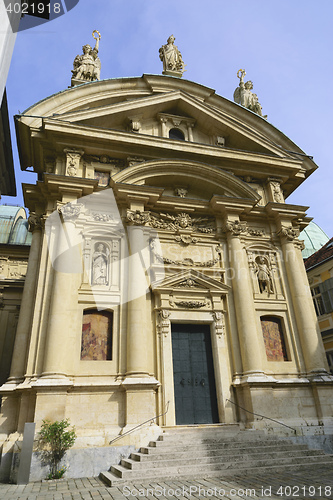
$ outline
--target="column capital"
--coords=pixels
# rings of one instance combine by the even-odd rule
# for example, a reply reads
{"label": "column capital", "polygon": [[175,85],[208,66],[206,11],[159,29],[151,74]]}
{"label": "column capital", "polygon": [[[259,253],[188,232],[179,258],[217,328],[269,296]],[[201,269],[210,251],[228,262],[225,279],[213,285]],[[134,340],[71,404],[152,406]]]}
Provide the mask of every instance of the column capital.
{"label": "column capital", "polygon": [[39,215],[34,212],[30,212],[28,219],[29,228],[29,232],[33,232],[32,233],[36,230],[42,231],[44,229],[45,225],[45,220],[43,215]]}
{"label": "column capital", "polygon": [[125,221],[128,225],[137,226],[144,226],[150,222],[150,212],[148,211],[132,210],[128,209],[126,215]]}
{"label": "column capital", "polygon": [[233,236],[239,237],[242,233],[243,234],[247,233],[247,226],[246,222],[242,222],[238,220],[234,220],[236,221],[226,221],[225,225],[224,226],[224,231],[231,234]]}
{"label": "column capital", "polygon": [[78,203],[76,204],[68,203],[58,208],[58,212],[65,222],[73,221],[80,215],[83,205]]}
{"label": "column capital", "polygon": [[290,227],[282,226],[280,230],[277,233],[281,238],[282,241],[289,242],[293,243],[295,247],[302,251],[305,247],[304,241],[303,240],[299,240],[298,238],[300,234],[300,229],[296,227],[288,226]]}

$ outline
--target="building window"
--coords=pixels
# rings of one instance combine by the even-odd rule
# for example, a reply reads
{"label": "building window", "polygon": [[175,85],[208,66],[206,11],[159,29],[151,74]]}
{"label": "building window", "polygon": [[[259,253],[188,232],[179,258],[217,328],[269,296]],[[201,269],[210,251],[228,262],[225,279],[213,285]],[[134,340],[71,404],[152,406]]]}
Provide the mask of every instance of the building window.
{"label": "building window", "polygon": [[333,312],[333,277],[316,286],[311,288],[311,292],[317,316],[320,316],[327,313]]}
{"label": "building window", "polygon": [[169,137],[170,139],[179,140],[183,140],[184,142],[185,138],[184,134],[181,129],[176,128],[173,128],[169,130]]}
{"label": "building window", "polygon": [[285,342],[282,326],[280,318],[271,316],[261,316],[261,324],[265,346],[267,359],[269,361],[288,361],[288,359]]}
{"label": "building window", "polygon": [[327,351],[326,354],[327,359],[329,367],[330,373],[333,374],[333,350],[329,351]]}
{"label": "building window", "polygon": [[325,311],[322,297],[321,295],[319,286],[318,286],[311,288],[311,292],[313,300],[313,301],[317,316],[319,316],[325,314]]}
{"label": "building window", "polygon": [[81,356],[81,360],[112,360],[112,336],[113,316],[112,312],[104,311],[101,312],[95,309],[84,310],[83,316],[82,329]]}

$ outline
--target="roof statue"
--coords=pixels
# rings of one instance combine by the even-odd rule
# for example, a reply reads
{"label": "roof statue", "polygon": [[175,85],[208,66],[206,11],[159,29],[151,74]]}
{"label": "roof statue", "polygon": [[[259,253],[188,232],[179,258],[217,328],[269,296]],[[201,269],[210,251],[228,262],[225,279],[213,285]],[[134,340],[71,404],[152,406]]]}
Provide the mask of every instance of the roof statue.
{"label": "roof statue", "polygon": [[244,83],[244,76],[246,75],[246,71],[244,69],[241,69],[237,72],[237,76],[240,80],[239,86],[235,90],[233,97],[234,97],[234,102],[240,104],[246,108],[267,119],[267,115],[263,116],[262,112],[262,108],[258,100],[257,94],[252,92],[253,84],[250,80]]}
{"label": "roof statue", "polygon": [[100,80],[101,61],[98,56],[99,42],[101,38],[100,33],[95,29],[92,34],[93,37],[96,41],[94,49],[88,43],[82,47],[83,55],[77,55],[74,60],[73,65],[71,84],[72,87],[79,84],[83,82],[88,82],[98,80]]}
{"label": "roof statue", "polygon": [[181,77],[185,71],[185,65],[183,61],[182,56],[177,46],[174,45],[175,38],[173,34],[167,39],[167,44],[163,45],[159,50],[159,56],[163,64],[163,74],[165,75]]}

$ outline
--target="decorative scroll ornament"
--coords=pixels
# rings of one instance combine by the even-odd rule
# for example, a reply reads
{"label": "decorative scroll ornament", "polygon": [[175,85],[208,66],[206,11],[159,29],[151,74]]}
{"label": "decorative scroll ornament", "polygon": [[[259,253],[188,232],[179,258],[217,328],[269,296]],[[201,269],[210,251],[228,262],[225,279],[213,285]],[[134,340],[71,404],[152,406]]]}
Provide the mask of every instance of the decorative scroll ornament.
{"label": "decorative scroll ornament", "polygon": [[193,218],[187,213],[181,213],[176,215],[168,214],[153,214],[148,211],[142,212],[138,210],[135,211],[127,210],[126,222],[141,225],[146,225],[156,229],[165,229],[174,231],[178,233],[182,230],[189,230],[192,232],[213,233],[214,229],[212,218],[205,217]]}
{"label": "decorative scroll ornament", "polygon": [[265,232],[264,230],[260,229],[251,228],[247,226],[246,222],[235,221],[233,222],[227,222],[225,226],[225,230],[226,232],[230,232],[235,236],[240,236],[242,233],[245,237],[245,235],[254,236],[264,236]]}
{"label": "decorative scroll ornament", "polygon": [[188,191],[186,188],[176,188],[175,190],[175,194],[180,197],[183,198],[187,197]]}
{"label": "decorative scroll ornament", "polygon": [[247,234],[251,236],[264,236],[265,232],[264,230],[249,228],[247,228]]}
{"label": "decorative scroll ornament", "polygon": [[61,215],[64,221],[69,221],[76,218],[80,215],[81,210],[83,206],[82,204],[76,204],[68,203],[57,209],[60,215]]}
{"label": "decorative scroll ornament", "polygon": [[197,267],[212,267],[219,262],[222,249],[219,245],[215,248],[218,255],[215,259],[210,259],[212,260],[201,262],[203,261],[194,261],[190,258],[186,258],[181,260],[173,260],[165,257],[157,252],[156,247],[156,240],[152,239],[150,242],[150,246],[155,257],[157,261],[163,264],[182,266]]}
{"label": "decorative scroll ornament", "polygon": [[298,238],[300,234],[300,230],[298,228],[288,227],[282,227],[278,234],[283,236],[287,238],[287,240],[292,241]]}
{"label": "decorative scroll ornament", "polygon": [[220,338],[225,334],[225,324],[224,317],[223,313],[219,311],[216,311],[212,313],[214,319],[215,327],[215,331],[216,335]]}
{"label": "decorative scroll ornament", "polygon": [[302,251],[305,249],[305,244],[303,240],[301,240],[295,239],[293,243],[294,243],[294,246],[298,248],[301,252]]}
{"label": "decorative scroll ornament", "polygon": [[187,300],[176,301],[170,300],[170,305],[173,307],[177,306],[183,308],[192,309],[196,309],[204,307],[208,305],[207,301],[199,301],[191,300],[185,301]]}
{"label": "decorative scroll ornament", "polygon": [[177,289],[178,287],[191,288],[197,288],[201,286],[196,282],[196,281],[191,278],[189,278],[177,284]]}
{"label": "decorative scroll ornament", "polygon": [[135,225],[142,225],[142,226],[146,225],[150,222],[151,216],[150,217],[150,212],[142,212],[138,210],[134,211],[128,210],[127,212],[126,221],[127,223]]}
{"label": "decorative scroll ornament", "polygon": [[165,337],[167,337],[170,329],[170,322],[169,318],[171,314],[170,310],[165,309],[161,309],[158,313],[158,332],[161,336],[162,333]]}
{"label": "decorative scroll ornament", "polygon": [[193,237],[189,234],[182,234],[180,233],[175,236],[175,241],[176,241],[183,244],[184,245],[188,246],[188,245],[197,243],[198,241],[198,239]]}
{"label": "decorative scroll ornament", "polygon": [[39,215],[38,215],[34,212],[30,212],[30,214],[28,218],[29,229],[28,230],[33,233],[36,230],[41,230],[44,228],[45,222],[43,216]]}
{"label": "decorative scroll ornament", "polygon": [[84,152],[80,151],[65,149],[64,151],[66,155],[66,175],[71,176],[76,176],[78,172],[80,164],[80,160]]}
{"label": "decorative scroll ornament", "polygon": [[272,181],[271,183],[273,198],[274,202],[279,203],[284,203],[284,199],[283,194],[280,185],[281,184],[277,181]]}
{"label": "decorative scroll ornament", "polygon": [[113,215],[100,213],[93,213],[92,216],[93,220],[101,222],[106,222],[113,221],[114,219]]}

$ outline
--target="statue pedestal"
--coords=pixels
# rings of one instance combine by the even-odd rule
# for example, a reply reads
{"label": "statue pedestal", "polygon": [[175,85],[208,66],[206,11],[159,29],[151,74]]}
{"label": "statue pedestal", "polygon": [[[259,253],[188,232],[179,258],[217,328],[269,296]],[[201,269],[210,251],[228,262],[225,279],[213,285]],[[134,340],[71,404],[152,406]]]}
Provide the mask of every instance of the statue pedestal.
{"label": "statue pedestal", "polygon": [[183,73],[179,71],[166,70],[161,73],[167,76],[172,76],[181,78],[183,74]]}

